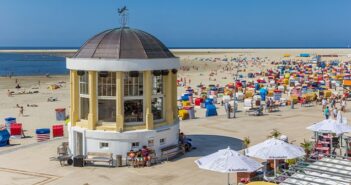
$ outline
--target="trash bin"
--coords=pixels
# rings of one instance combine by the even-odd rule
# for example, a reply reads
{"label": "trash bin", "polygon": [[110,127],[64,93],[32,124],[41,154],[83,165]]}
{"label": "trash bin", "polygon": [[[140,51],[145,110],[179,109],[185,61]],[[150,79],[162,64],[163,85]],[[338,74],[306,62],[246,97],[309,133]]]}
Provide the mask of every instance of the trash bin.
{"label": "trash bin", "polygon": [[37,142],[41,142],[45,141],[50,140],[50,129],[48,128],[43,128],[39,129],[36,129]]}
{"label": "trash bin", "polygon": [[84,167],[84,156],[82,155],[76,155],[78,156],[74,156],[73,161],[73,166],[76,167]]}
{"label": "trash bin", "polygon": [[52,135],[53,133],[53,138],[58,137],[63,137],[64,135],[64,126],[62,125],[53,125],[52,128],[52,133],[53,131]]}
{"label": "trash bin", "polygon": [[122,167],[122,155],[116,155],[116,167]]}
{"label": "trash bin", "polygon": [[64,108],[57,108],[56,110],[55,108],[56,116],[56,120],[59,121],[64,121],[66,117],[66,109]]}

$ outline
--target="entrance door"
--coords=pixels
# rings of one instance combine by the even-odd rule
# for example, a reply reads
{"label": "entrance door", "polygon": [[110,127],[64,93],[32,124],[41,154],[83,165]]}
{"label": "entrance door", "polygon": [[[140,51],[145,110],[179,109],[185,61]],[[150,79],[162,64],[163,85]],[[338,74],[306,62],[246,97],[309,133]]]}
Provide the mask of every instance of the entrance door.
{"label": "entrance door", "polygon": [[75,147],[76,145],[75,150],[75,154],[78,155],[83,155],[83,134],[80,132],[76,132],[76,140]]}

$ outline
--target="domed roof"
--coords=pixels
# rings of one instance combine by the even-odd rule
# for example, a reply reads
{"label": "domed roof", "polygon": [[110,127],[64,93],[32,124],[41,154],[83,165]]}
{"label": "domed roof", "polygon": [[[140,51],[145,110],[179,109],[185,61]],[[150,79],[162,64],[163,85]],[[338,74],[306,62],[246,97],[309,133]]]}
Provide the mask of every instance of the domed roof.
{"label": "domed roof", "polygon": [[168,58],[173,58],[175,57],[168,49],[164,44],[155,37],[143,31],[126,27],[120,28],[110,29],[96,35],[87,41],[78,51],[73,58],[94,58],[117,59],[145,59]]}

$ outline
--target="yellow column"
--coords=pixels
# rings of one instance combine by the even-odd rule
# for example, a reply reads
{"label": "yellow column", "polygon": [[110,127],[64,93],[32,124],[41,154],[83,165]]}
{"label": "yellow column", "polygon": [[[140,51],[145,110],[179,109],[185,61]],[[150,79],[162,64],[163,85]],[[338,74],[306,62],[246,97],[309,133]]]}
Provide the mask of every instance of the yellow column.
{"label": "yellow column", "polygon": [[172,91],[173,85],[172,77],[172,73],[171,70],[167,76],[164,76],[164,88],[165,102],[164,106],[165,104],[166,115],[165,113],[166,118],[166,122],[169,124],[173,124],[174,120],[173,105],[173,89]]}
{"label": "yellow column", "polygon": [[178,119],[178,115],[177,98],[177,74],[173,74],[173,72],[171,72],[170,75],[172,79],[171,78],[172,94],[172,101],[173,113],[173,117],[174,119]]}
{"label": "yellow column", "polygon": [[124,128],[124,113],[123,98],[124,96],[123,87],[124,73],[122,72],[116,72],[116,131],[118,132],[122,132]]}
{"label": "yellow column", "polygon": [[145,121],[146,125],[146,129],[150,130],[154,129],[154,124],[152,111],[151,107],[152,91],[152,78],[151,71],[145,71],[144,74],[144,93],[145,107],[146,119]]}
{"label": "yellow column", "polygon": [[71,108],[70,117],[71,125],[74,126],[76,125],[76,123],[79,119],[79,82],[78,78],[77,71],[73,70],[70,71],[71,90]]}
{"label": "yellow column", "polygon": [[93,130],[95,130],[97,121],[97,93],[96,89],[97,85],[97,80],[96,76],[97,72],[95,71],[89,71],[89,105],[88,124],[88,129]]}

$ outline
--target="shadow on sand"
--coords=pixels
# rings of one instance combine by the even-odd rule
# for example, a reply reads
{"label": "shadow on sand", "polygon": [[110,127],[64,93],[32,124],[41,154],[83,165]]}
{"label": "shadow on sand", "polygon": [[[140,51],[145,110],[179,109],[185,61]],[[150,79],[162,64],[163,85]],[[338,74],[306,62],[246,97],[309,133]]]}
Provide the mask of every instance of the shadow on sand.
{"label": "shadow on sand", "polygon": [[216,135],[187,135],[187,137],[192,139],[192,143],[195,148],[196,146],[196,149],[192,150],[191,151],[186,153],[187,154],[183,157],[202,157],[213,153],[218,151],[218,150],[227,148],[228,146],[232,149],[237,151],[242,149],[242,140],[236,138],[224,136]]}

